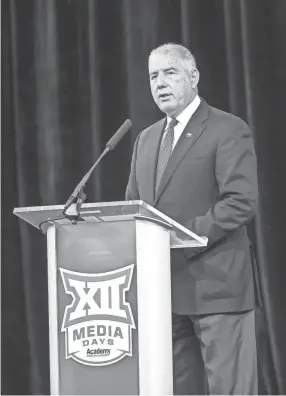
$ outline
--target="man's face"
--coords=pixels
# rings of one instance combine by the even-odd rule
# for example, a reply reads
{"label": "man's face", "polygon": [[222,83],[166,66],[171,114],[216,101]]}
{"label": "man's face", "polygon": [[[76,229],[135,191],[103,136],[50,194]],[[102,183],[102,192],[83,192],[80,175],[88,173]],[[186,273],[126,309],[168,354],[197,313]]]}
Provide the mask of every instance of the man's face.
{"label": "man's face", "polygon": [[198,71],[194,69],[193,73],[197,73],[193,76],[196,78],[191,79],[191,75],[184,68],[181,59],[175,54],[170,53],[166,54],[154,53],[150,56],[149,63],[149,74],[151,90],[155,103],[157,104],[161,111],[170,116],[175,117],[191,102],[196,95],[196,88],[198,80]]}

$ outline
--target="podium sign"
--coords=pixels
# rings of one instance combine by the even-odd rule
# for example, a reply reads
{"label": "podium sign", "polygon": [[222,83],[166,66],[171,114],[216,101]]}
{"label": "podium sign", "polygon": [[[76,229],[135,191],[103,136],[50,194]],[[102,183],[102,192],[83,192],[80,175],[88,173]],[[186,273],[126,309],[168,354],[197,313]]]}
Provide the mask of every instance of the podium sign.
{"label": "podium sign", "polygon": [[139,387],[138,366],[138,336],[134,328],[138,328],[135,237],[135,220],[126,222],[113,222],[101,223],[96,226],[91,223],[87,224],[69,225],[56,229],[57,253],[57,269],[58,321],[60,393],[65,394],[138,394]]}
{"label": "podium sign", "polygon": [[[75,225],[61,215],[64,206],[24,208],[15,209],[14,213],[31,224],[41,229],[47,234],[48,258],[49,322],[51,394],[144,394],[171,395],[173,391],[172,362],[171,290],[170,275],[170,247],[179,248],[187,246],[202,246],[206,244],[206,238],[199,237],[150,206],[141,201],[88,204],[82,205],[80,221]],[[170,228],[181,240],[174,244],[170,238]]]}

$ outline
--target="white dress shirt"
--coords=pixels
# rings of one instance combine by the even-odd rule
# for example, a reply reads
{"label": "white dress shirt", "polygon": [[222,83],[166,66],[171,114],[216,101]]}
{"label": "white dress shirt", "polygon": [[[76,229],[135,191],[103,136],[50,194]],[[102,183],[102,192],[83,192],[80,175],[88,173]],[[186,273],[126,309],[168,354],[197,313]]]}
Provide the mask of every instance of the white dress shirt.
{"label": "white dress shirt", "polygon": [[[181,135],[184,129],[194,113],[196,111],[200,104],[201,100],[199,96],[197,95],[193,100],[176,118],[178,122],[178,123],[174,128],[174,138],[172,150],[173,150]],[[164,140],[166,133],[167,128],[168,130],[168,126],[172,118],[168,116],[167,117],[167,123],[164,134],[163,138]]]}

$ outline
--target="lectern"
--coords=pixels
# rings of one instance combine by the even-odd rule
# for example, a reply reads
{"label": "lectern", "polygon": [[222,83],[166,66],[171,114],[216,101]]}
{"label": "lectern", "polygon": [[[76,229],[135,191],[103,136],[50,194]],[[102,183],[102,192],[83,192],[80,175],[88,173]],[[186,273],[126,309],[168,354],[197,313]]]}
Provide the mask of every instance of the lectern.
{"label": "lectern", "polygon": [[118,394],[173,395],[170,259],[170,249],[207,245],[207,238],[196,235],[143,201],[123,201],[91,204],[83,204],[80,210],[80,219],[74,224],[62,215],[64,206],[51,206],[16,208],[14,213],[47,235],[49,310],[50,378],[51,384],[51,394],[88,395]]}

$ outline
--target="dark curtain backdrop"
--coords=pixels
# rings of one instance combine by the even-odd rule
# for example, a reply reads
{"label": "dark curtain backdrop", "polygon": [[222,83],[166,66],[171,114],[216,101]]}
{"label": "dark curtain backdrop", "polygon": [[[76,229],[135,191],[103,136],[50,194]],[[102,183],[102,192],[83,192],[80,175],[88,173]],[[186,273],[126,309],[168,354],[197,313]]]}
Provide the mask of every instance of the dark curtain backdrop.
{"label": "dark curtain backdrop", "polygon": [[286,394],[286,268],[285,252],[286,202],[285,179],[286,168],[285,121],[286,64],[286,0],[56,0],[2,0],[2,316],[2,394],[44,394],[49,392],[47,280],[46,237],[12,215],[13,207],[64,204],[77,183],[96,159],[108,139],[127,118],[132,118],[133,130],[105,160],[91,178],[87,191],[89,201],[123,200],[133,143],[140,130],[156,120],[161,116],[153,103],[148,84],[147,59],[149,51],[157,45],[170,41],[188,46],[195,55],[201,75],[200,93],[210,104],[240,116],[250,124],[254,134],[258,158],[260,198],[259,213],[250,228],[250,235],[256,249],[264,308],[257,314],[260,394]]}

